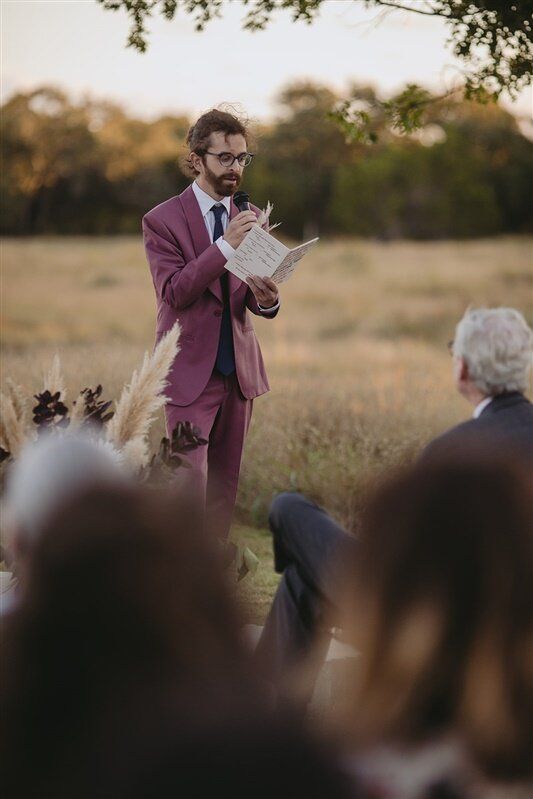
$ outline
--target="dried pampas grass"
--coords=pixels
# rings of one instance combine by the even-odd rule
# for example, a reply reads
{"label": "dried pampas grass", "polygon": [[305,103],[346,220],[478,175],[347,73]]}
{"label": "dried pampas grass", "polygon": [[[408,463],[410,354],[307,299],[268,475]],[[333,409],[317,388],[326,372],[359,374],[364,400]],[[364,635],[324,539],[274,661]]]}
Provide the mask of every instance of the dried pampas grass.
{"label": "dried pampas grass", "polygon": [[60,392],[60,401],[65,402],[66,396],[66,388],[61,369],[61,365],[59,355],[55,354],[52,364],[44,380],[43,390],[48,390],[53,396],[56,392]]}
{"label": "dried pampas grass", "polygon": [[138,471],[148,464],[149,456],[149,450],[146,436],[138,436],[125,444],[121,451],[121,454],[124,464],[133,471]]}
{"label": "dried pampas grass", "polygon": [[[59,356],[55,356],[44,382],[44,393],[37,396],[43,413],[34,417],[33,421],[37,427],[32,427],[27,410],[29,399],[21,388],[8,378],[6,382],[6,393],[0,395],[0,444],[11,456],[16,458],[27,441],[36,439],[40,424],[48,424],[50,433],[67,433],[63,426],[66,422],[70,431],[76,430],[88,424],[102,444],[116,451],[122,462],[133,471],[140,470],[147,465],[149,458],[148,433],[154,418],[167,401],[163,393],[167,383],[166,377],[179,350],[178,343],[181,328],[177,322],[172,329],[164,336],[151,354],[146,353],[140,369],[133,372],[130,384],[123,388],[114,416],[109,410],[110,402],[104,402],[99,399],[102,389],[100,384],[95,390],[85,389],[79,393],[70,410],[63,407],[65,418],[56,424],[49,424],[49,412],[64,401],[66,391]],[[59,392],[59,403],[53,397]],[[100,438],[105,427],[105,440]]]}
{"label": "dried pampas grass", "polygon": [[28,439],[25,422],[18,414],[15,406],[11,397],[2,393],[0,396],[0,432],[1,446],[13,456],[16,457],[20,452]]}
{"label": "dried pampas grass", "polygon": [[[144,360],[140,370],[133,373],[130,384],[125,386],[116,407],[115,415],[107,426],[107,438],[117,449],[122,450],[128,442],[138,439],[145,439],[153,419],[166,402],[163,392],[167,384],[166,378],[176,355],[179,351],[178,343],[180,331],[178,322],[174,326],[161,340],[151,355],[145,353]],[[132,443],[131,452],[139,454],[140,448]]]}
{"label": "dried pampas grass", "polygon": [[6,380],[7,392],[8,397],[11,399],[14,411],[19,422],[25,427],[28,421],[28,416],[27,412],[28,404],[28,397],[26,396],[22,387],[14,383],[12,379],[8,377]]}
{"label": "dried pampas grass", "polygon": [[80,392],[73,403],[69,415],[70,424],[69,427],[70,430],[75,430],[79,428],[83,422],[85,417],[85,399],[82,391]]}

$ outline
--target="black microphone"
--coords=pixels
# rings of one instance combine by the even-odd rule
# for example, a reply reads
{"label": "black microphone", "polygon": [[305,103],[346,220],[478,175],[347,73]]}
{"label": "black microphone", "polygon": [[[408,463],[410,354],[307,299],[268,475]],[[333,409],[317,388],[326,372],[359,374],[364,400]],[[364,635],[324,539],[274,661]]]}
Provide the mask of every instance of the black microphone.
{"label": "black microphone", "polygon": [[240,212],[247,210],[251,210],[251,206],[249,200],[249,196],[246,192],[242,191],[237,191],[233,196],[233,200],[235,204]]}

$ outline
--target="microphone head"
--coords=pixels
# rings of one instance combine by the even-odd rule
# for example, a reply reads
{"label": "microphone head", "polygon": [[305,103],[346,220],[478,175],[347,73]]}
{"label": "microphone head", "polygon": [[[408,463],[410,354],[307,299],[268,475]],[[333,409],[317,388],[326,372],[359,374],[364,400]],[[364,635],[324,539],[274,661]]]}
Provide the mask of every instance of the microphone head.
{"label": "microphone head", "polygon": [[237,191],[233,196],[233,200],[239,211],[248,210],[250,209],[250,203],[249,196],[246,192],[242,191]]}

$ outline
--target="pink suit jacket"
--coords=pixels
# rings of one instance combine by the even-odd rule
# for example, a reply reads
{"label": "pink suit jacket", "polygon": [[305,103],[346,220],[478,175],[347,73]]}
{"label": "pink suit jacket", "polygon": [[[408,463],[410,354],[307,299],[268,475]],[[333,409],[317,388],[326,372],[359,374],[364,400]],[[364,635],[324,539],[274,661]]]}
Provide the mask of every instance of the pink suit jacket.
{"label": "pink suit jacket", "polygon": [[[156,342],[179,320],[181,328],[180,349],[169,374],[166,394],[170,403],[181,406],[189,405],[197,399],[205,388],[214,368],[220,333],[223,303],[219,278],[225,271],[226,259],[216,244],[211,242],[200,208],[190,185],[185,191],[155,207],[144,216],[142,222],[145,247],[157,298]],[[237,379],[244,398],[252,399],[268,391],[269,386],[261,353],[249,312],[262,315],[254,296],[247,284],[229,272],[229,290]],[[237,214],[238,210],[232,200],[230,218]],[[276,312],[266,316],[273,319]]]}

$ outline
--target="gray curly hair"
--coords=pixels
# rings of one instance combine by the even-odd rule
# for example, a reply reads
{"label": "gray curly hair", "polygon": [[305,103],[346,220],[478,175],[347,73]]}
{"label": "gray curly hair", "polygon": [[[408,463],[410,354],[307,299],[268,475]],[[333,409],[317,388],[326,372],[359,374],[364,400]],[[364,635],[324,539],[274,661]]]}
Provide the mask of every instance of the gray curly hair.
{"label": "gray curly hair", "polygon": [[493,309],[468,309],[456,328],[453,350],[454,356],[462,358],[467,363],[470,379],[485,396],[494,396],[505,392],[518,391],[523,393],[527,390],[529,371],[533,362],[533,333],[521,313],[515,309],[502,307]]}

